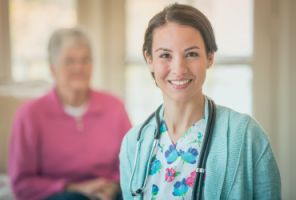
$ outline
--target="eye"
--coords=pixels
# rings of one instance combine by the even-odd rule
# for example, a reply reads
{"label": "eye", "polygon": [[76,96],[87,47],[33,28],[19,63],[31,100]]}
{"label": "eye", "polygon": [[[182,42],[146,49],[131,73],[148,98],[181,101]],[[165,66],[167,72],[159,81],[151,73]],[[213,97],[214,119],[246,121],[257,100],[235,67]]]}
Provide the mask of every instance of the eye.
{"label": "eye", "polygon": [[169,53],[168,53],[163,53],[158,56],[161,58],[167,59],[172,57],[171,56]]}
{"label": "eye", "polygon": [[187,52],[185,56],[188,57],[197,57],[200,55],[196,52],[188,52],[188,54]]}

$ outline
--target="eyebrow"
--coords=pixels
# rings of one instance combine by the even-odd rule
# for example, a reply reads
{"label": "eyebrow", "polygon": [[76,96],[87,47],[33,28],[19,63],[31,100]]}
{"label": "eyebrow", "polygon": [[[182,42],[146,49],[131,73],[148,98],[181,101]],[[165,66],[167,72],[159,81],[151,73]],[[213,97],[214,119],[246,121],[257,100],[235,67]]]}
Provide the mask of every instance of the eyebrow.
{"label": "eyebrow", "polygon": [[188,48],[187,49],[186,47],[185,52],[188,51],[195,49],[201,49],[197,46],[193,46]]}
{"label": "eyebrow", "polygon": [[[162,51],[172,52],[172,50],[165,48],[159,48],[154,51],[155,52],[163,50]],[[184,52],[189,51],[193,49],[201,49],[197,46],[193,46],[188,48],[187,48],[183,51],[186,51]]]}
{"label": "eyebrow", "polygon": [[170,52],[172,52],[172,50],[164,48],[159,48],[154,51],[154,52],[161,51],[159,50]]}

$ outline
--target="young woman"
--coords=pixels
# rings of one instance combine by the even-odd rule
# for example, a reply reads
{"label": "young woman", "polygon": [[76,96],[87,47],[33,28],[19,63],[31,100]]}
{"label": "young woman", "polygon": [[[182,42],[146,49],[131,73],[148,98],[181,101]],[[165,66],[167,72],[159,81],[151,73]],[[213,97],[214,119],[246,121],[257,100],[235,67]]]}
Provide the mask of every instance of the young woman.
{"label": "young woman", "polygon": [[203,85],[206,78],[206,73],[212,64],[217,47],[213,31],[210,22],[199,10],[187,5],[174,4],[167,7],[151,19],[145,34],[143,49],[143,53],[152,75],[163,96],[163,105],[142,124],[130,130],[123,140],[120,155],[121,183],[124,199],[130,199],[134,197],[138,199],[264,199],[280,199],[281,193],[280,175],[268,140],[262,129],[254,119],[247,115],[236,112],[226,107],[215,105],[213,101],[203,94]]}

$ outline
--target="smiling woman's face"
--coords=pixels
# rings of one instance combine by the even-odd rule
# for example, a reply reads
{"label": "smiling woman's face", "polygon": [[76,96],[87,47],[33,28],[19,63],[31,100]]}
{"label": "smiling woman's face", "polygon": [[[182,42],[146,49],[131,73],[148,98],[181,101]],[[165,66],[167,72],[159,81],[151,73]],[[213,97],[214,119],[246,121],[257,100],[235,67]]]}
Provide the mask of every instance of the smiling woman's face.
{"label": "smiling woman's face", "polygon": [[202,88],[206,75],[206,71],[213,61],[213,54],[207,54],[204,41],[199,31],[190,26],[182,25],[170,22],[162,26],[155,29],[153,33],[152,52],[152,56],[145,55],[147,61],[151,72],[154,73],[155,80],[158,86],[161,90],[165,99],[169,99],[178,102],[184,102],[193,100],[201,95],[202,95]]}

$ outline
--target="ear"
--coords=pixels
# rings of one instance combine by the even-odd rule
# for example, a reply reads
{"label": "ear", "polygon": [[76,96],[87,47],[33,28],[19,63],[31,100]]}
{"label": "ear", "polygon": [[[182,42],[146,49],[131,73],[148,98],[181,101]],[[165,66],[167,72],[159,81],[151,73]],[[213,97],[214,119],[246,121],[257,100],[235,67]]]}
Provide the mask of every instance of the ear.
{"label": "ear", "polygon": [[149,55],[147,51],[145,51],[144,56],[146,61],[149,66],[150,71],[153,72],[154,71],[152,65],[152,56],[150,54]]}
{"label": "ear", "polygon": [[208,69],[214,62],[214,53],[209,53],[207,54],[208,66],[207,65]]}

